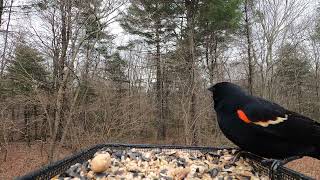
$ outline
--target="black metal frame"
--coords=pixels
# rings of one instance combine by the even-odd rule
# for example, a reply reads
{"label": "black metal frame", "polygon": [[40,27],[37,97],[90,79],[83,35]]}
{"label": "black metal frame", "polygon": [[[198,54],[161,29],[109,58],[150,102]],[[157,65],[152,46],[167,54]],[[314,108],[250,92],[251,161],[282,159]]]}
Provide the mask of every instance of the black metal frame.
{"label": "black metal frame", "polygon": [[276,170],[272,170],[272,163],[267,164],[263,163],[262,162],[263,158],[251,153],[245,153],[243,156],[247,158],[250,162],[250,163],[256,171],[261,173],[264,174],[268,174],[271,179],[275,179],[276,180],[280,179],[289,180],[295,180],[299,179],[300,180],[314,180],[314,178],[309,177],[305,175],[295,171],[284,166],[279,166]]}
{"label": "black metal frame", "polygon": [[[82,163],[87,160],[91,158],[97,151],[103,148],[118,149],[138,148],[139,149],[154,149],[165,150],[172,149],[184,151],[191,151],[198,150],[202,152],[209,152],[218,150],[223,149],[234,149],[229,147],[217,147],[195,146],[187,146],[165,145],[139,144],[99,144],[94,146],[87,149],[81,151],[75,154],[53,163],[45,166],[40,169],[36,170],[21,177],[15,178],[18,180],[38,180],[49,179],[55,176],[64,172],[72,165],[78,163]],[[298,179],[309,180],[313,178],[311,178],[299,173],[285,167],[281,166],[275,171],[272,171],[269,165],[263,164],[260,162],[264,159],[251,153],[245,153],[244,156],[248,158],[250,162],[256,171],[266,175],[271,175],[272,179],[280,179],[293,180]]]}

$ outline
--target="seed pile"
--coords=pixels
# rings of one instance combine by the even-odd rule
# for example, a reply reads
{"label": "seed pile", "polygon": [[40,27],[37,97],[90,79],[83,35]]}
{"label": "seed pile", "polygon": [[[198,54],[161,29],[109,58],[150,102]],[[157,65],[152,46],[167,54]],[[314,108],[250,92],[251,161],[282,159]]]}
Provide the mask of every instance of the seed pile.
{"label": "seed pile", "polygon": [[260,179],[265,180],[269,179],[268,177],[259,175],[258,173],[254,172],[252,167],[247,162],[241,158],[232,164],[231,162],[234,156],[235,151],[223,150],[219,150],[214,152],[202,153],[199,151],[192,151],[188,152],[176,150],[164,150],[156,149],[152,150],[140,149],[112,150],[105,148],[97,152],[92,159],[87,161],[82,164],[78,163],[72,166],[65,172],[53,178],[54,180],[59,179],[97,180],[126,179],[148,179],[153,180],[157,179],[162,180],[174,180],[191,179],[195,180],[200,179],[208,180],[212,179],[223,180],[231,180],[235,179],[242,180],[256,180]]}

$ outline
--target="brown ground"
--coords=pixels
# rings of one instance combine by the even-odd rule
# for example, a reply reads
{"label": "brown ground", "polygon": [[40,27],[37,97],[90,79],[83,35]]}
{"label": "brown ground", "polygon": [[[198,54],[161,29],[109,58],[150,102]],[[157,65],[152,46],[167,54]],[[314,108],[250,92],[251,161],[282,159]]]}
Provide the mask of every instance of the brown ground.
{"label": "brown ground", "polygon": [[[0,179],[3,180],[11,179],[16,176],[23,175],[46,164],[47,164],[47,145],[43,144],[41,147],[41,143],[34,143],[29,147],[24,143],[13,143],[9,145],[7,161],[3,163],[4,152],[0,152]],[[304,158],[290,163],[287,166],[297,171],[320,180],[320,161],[309,157]],[[59,151],[60,153],[59,157],[63,159],[63,157],[71,154],[70,150],[63,149]]]}
{"label": "brown ground", "polygon": [[[0,180],[5,180],[12,179],[15,177],[23,175],[44,165],[47,164],[47,149],[48,145],[39,143],[32,143],[30,148],[26,143],[16,142],[8,145],[8,154],[7,159],[4,163],[4,151],[0,151]],[[69,150],[63,149],[59,151],[59,158],[63,158],[63,157],[71,154]]]}

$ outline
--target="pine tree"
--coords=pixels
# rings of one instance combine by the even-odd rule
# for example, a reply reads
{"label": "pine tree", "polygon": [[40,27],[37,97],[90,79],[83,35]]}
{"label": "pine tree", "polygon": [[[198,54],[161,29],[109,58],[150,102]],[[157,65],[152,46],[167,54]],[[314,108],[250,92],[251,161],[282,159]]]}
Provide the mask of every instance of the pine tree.
{"label": "pine tree", "polygon": [[15,58],[11,63],[8,68],[8,77],[11,81],[11,86],[13,90],[14,94],[22,94],[27,95],[33,91],[33,86],[45,87],[48,82],[47,77],[48,74],[43,64],[44,60],[38,51],[32,48],[27,45],[21,43],[16,47],[15,52]]}
{"label": "pine tree", "polygon": [[182,87],[181,89],[185,95],[184,99],[186,99],[186,104],[189,104],[185,111],[187,112],[185,124],[186,143],[196,145],[199,143],[199,127],[197,127],[196,118],[197,114],[197,87],[200,87],[197,83],[198,62],[201,50],[204,46],[206,57],[207,67],[208,67],[211,83],[213,82],[214,66],[216,65],[218,57],[218,51],[219,47],[223,47],[225,41],[232,30],[236,29],[241,16],[239,9],[240,1],[235,0],[227,1],[219,0],[215,1],[205,0],[185,0],[183,4],[182,23],[185,26],[181,26],[182,37],[177,52],[184,61],[185,66],[182,67],[182,79],[186,82],[186,86]]}
{"label": "pine tree", "polygon": [[142,37],[142,40],[146,42],[151,45],[151,48],[154,53],[156,65],[156,110],[157,138],[160,139],[165,139],[166,135],[167,124],[166,111],[167,104],[165,96],[164,83],[165,81],[163,77],[166,72],[164,66],[165,62],[163,60],[161,51],[165,43],[169,42],[169,39],[173,37],[173,32],[176,25],[174,18],[177,9],[174,5],[173,1],[161,0],[162,1],[144,0],[132,0],[127,12],[122,14],[122,18],[120,20],[121,25],[125,30],[131,34],[136,35]]}
{"label": "pine tree", "polygon": [[[85,40],[81,49],[81,53],[83,54],[81,72],[81,76],[79,86],[80,89],[79,94],[79,99],[82,103],[82,107],[83,109],[79,118],[83,122],[88,122],[89,118],[88,111],[88,107],[91,103],[95,101],[96,95],[96,90],[92,83],[90,83],[94,73],[96,72],[93,70],[100,62],[96,62],[104,56],[108,56],[110,43],[112,43],[113,37],[108,34],[105,30],[106,26],[106,22],[102,20],[106,12],[104,12],[106,5],[103,0],[89,0],[87,1],[79,1],[74,5],[79,9],[81,16],[80,14],[79,26],[83,27],[82,36],[84,36]],[[88,130],[87,123],[84,123],[84,129]]]}
{"label": "pine tree", "polygon": [[[18,95],[20,100],[22,95],[26,102],[23,102],[24,106],[23,106],[25,129],[25,137],[29,147],[30,146],[31,138],[31,117],[37,107],[37,104],[31,104],[27,99],[32,99],[35,93],[35,89],[40,88],[46,88],[48,83],[47,76],[48,74],[43,65],[44,60],[38,51],[32,48],[27,45],[21,43],[16,46],[15,52],[15,58],[11,63],[8,68],[8,72],[7,77],[10,80],[8,84],[8,89],[12,90],[11,98]],[[37,121],[34,126],[38,127]],[[36,136],[37,134],[37,127],[36,129]],[[36,114],[33,115],[36,116]]]}
{"label": "pine tree", "polygon": [[288,97],[287,102],[288,106],[292,109],[296,109],[296,111],[301,112],[304,107],[303,96],[307,82],[308,77],[311,75],[310,72],[311,67],[307,58],[303,54],[299,48],[299,46],[295,44],[291,44],[287,43],[279,51],[279,64],[277,67],[277,78],[280,80],[279,85],[280,83],[279,89],[280,93],[284,95],[284,97]]}
{"label": "pine tree", "polygon": [[310,72],[310,66],[308,60],[304,57],[302,55],[301,51],[299,50],[297,45],[291,44],[285,44],[279,51],[279,61],[278,70],[277,74],[282,84],[289,89],[294,90],[301,88],[301,86],[305,81],[307,76]]}
{"label": "pine tree", "polygon": [[115,52],[108,60],[108,61],[106,69],[109,74],[109,75],[114,82],[123,82],[127,81],[127,78],[125,74],[126,63],[127,62],[122,59],[119,53],[120,52]]}
{"label": "pine tree", "polygon": [[222,0],[217,0],[213,1],[209,0],[202,0],[200,4],[198,22],[200,32],[196,35],[201,43],[202,41],[204,49],[206,62],[209,74],[210,83],[213,83],[214,77],[212,76],[216,73],[214,71],[217,64],[218,57],[218,53],[219,49],[223,49],[227,47],[227,42],[240,26],[240,20],[242,15],[240,7],[242,0],[232,0],[228,1]]}

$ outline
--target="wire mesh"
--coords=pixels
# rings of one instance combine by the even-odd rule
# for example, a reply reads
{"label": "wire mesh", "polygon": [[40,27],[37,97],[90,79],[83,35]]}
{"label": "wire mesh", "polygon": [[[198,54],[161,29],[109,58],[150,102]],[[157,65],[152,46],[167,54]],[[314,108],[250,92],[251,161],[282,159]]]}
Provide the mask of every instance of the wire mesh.
{"label": "wire mesh", "polygon": [[[104,148],[108,148],[111,150],[123,150],[127,149],[136,148],[143,151],[152,150],[166,151],[171,150],[178,150],[186,152],[190,152],[199,151],[203,153],[211,152],[223,149],[227,149],[231,150],[233,148],[227,147],[216,147],[194,146],[187,146],[165,145],[160,145],[138,144],[99,144],[94,146],[87,149],[81,151],[73,155],[45,166],[41,168],[23,176],[15,178],[18,180],[38,180],[49,179],[64,172],[72,165],[78,163],[82,163],[87,160],[93,157],[96,152]],[[305,180],[309,180],[313,178],[311,178],[285,167],[281,166],[275,171],[271,171],[271,166],[261,162],[264,159],[251,153],[245,153],[243,156],[248,159],[249,162],[256,172],[266,175],[273,179],[294,180],[300,179]]]}

